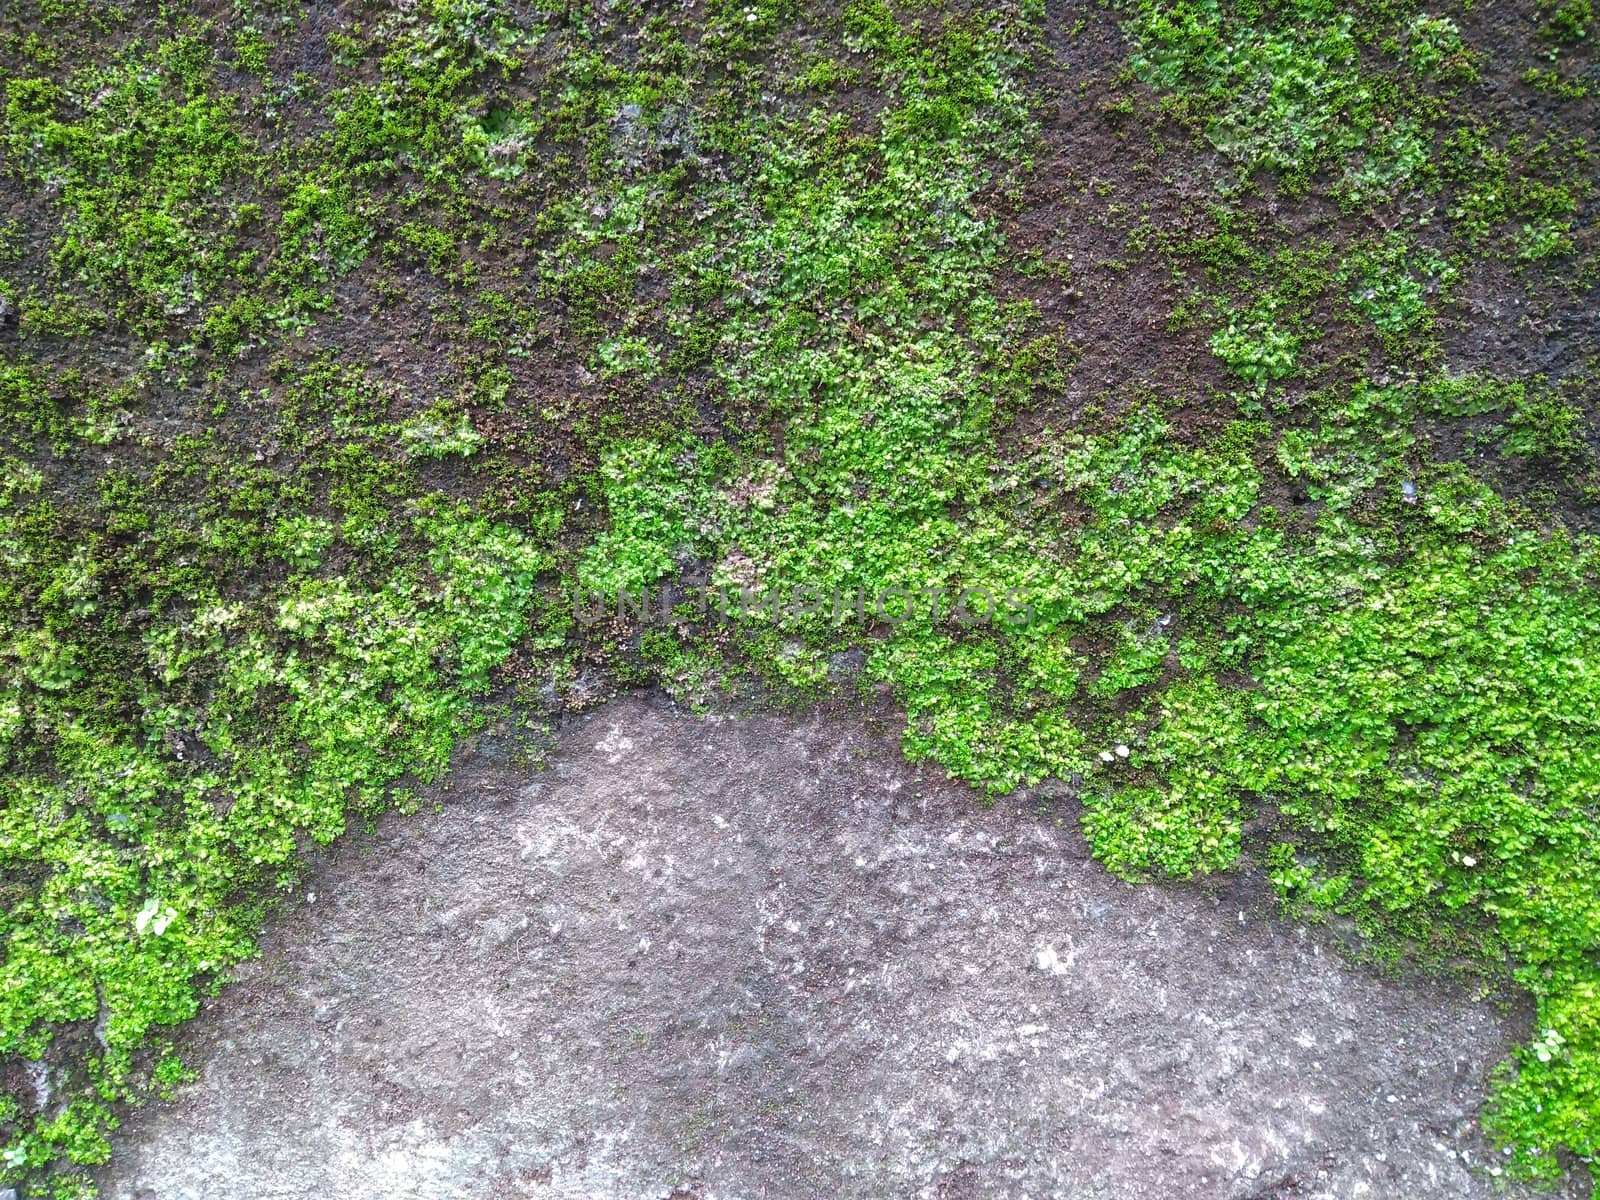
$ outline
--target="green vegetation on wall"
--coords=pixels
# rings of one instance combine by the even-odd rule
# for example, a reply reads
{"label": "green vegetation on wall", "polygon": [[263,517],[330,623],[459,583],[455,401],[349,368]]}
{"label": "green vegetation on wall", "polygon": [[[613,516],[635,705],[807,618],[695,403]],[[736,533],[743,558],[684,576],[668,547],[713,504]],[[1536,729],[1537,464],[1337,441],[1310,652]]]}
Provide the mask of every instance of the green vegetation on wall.
{"label": "green vegetation on wall", "polygon": [[[499,705],[547,714],[593,700],[593,678],[662,684],[688,703],[793,703],[881,689],[905,712],[904,749],[993,795],[1041,785],[1074,787],[1094,854],[1126,879],[1184,878],[1258,861],[1291,912],[1354,921],[1374,956],[1510,977],[1537,1005],[1537,1029],[1498,1078],[1486,1121],[1514,1169],[1545,1178],[1600,1153],[1600,563],[1584,513],[1595,497],[1596,363],[1579,352],[1524,368],[1461,356],[1474,305],[1541,306],[1534,341],[1594,301],[1593,154],[1581,81],[1594,35],[1578,6],[1534,6],[1523,31],[1541,66],[1485,42],[1469,8],[1436,14],[1405,4],[1140,3],[1067,22],[1039,5],[705,4],[693,30],[642,5],[429,0],[317,25],[296,4],[240,3],[227,21],[107,6],[95,31],[47,6],[0,22],[7,197],[19,198],[0,258],[0,881],[4,894],[0,1056],[45,1063],[53,1095],[0,1099],[1,1178],[67,1197],[106,1154],[120,1108],[182,1080],[169,1028],[193,1014],[297,880],[304,849],[418,796]],[[697,580],[737,592],[874,599],[728,620],[684,606],[667,625],[573,619],[572,588],[614,595]],[[1093,282],[1127,278],[1173,340],[1142,363],[1107,363],[1058,302]],[[1096,108],[1060,85],[1086,26],[1117,35]],[[1051,109],[1090,113],[1108,161],[1061,164]],[[1473,89],[1506,73],[1546,114],[1513,129]],[[1091,219],[1056,224],[1030,259],[1040,197],[1081,196]],[[1181,208],[1160,208],[1153,180],[1186,173]],[[1188,354],[1197,365],[1178,387],[1159,360]],[[887,593],[909,601],[909,620],[873,608]],[[1131,160],[1135,187],[1092,174]]]}

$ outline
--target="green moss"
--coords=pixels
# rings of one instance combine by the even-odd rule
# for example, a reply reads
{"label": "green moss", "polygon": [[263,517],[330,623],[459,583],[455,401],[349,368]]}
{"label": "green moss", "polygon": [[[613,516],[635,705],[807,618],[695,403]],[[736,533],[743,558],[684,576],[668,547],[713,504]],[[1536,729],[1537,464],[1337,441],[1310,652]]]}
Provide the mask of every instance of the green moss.
{"label": "green moss", "polygon": [[[543,699],[598,663],[613,686],[660,682],[688,701],[804,703],[843,689],[886,690],[905,711],[903,747],[989,794],[1076,779],[1096,856],[1130,880],[1230,869],[1252,815],[1274,816],[1266,865],[1286,905],[1357,921],[1377,954],[1508,962],[1539,1007],[1538,1031],[1502,1072],[1489,1121],[1525,1171],[1598,1150],[1595,806],[1600,728],[1594,545],[1526,497],[1501,495],[1496,470],[1592,488],[1592,369],[1549,378],[1446,369],[1445,335],[1493,254],[1529,288],[1555,279],[1572,308],[1594,161],[1581,130],[1503,127],[1470,89],[1495,48],[1468,45],[1454,19],[1402,5],[1140,3],[1129,8],[1130,72],[1092,117],[1127,135],[1160,109],[1190,131],[1207,188],[1137,212],[1112,180],[1070,189],[1116,244],[1105,270],[1173,281],[1173,332],[1194,331],[1196,394],[1173,394],[1154,367],[1123,388],[1083,377],[1077,329],[1052,317],[1053,289],[1088,287],[1051,245],[1008,249],[1002,219],[1043,157],[1031,71],[1048,60],[1040,8],[710,3],[685,28],[641,8],[472,1],[377,12],[328,35],[325,74],[272,79],[274,52],[305,34],[290,8],[224,30],[168,11],[133,26],[108,8],[103,47],[43,8],[31,36],[6,35],[5,168],[40,204],[7,238],[1,299],[17,328],[0,370],[0,780],[6,991],[0,1002],[0,1053],[51,1055],[72,1022],[98,1021],[106,1045],[71,1071],[63,1107],[34,1119],[0,1103],[6,1179],[103,1157],[114,1106],[178,1083],[163,1031],[192,1014],[296,880],[301,853],[436,779],[496,688]],[[626,593],[699,579],[752,598],[726,615],[683,603],[667,622],[575,620],[570,589]],[[1547,5],[1551,72],[1574,79],[1585,9]],[[820,602],[774,610],[801,588]]]}

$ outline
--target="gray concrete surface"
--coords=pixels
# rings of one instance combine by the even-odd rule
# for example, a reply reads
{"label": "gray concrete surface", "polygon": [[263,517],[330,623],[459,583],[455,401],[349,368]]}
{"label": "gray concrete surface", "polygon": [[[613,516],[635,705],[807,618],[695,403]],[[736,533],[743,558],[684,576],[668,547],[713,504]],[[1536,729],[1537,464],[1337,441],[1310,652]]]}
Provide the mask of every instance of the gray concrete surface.
{"label": "gray concrete surface", "polygon": [[183,1035],[200,1081],[125,1126],[103,1189],[116,1198],[538,1198],[1067,1197],[1072,1198],[1485,1197],[1497,1194],[1474,1123],[1484,1075],[1518,1031],[1489,1007],[1435,984],[1384,980],[1343,964],[1323,935],[1272,919],[1259,883],[1244,874],[1192,886],[1126,886],[1092,863],[1066,804],[980,808],[967,793],[903,764],[892,745],[839,718],[695,719],[655,697],[629,697],[569,723],[547,772],[517,771],[490,752],[467,757],[438,794],[445,806],[350,839],[315,867],[306,904],[270,930],[263,952]]}

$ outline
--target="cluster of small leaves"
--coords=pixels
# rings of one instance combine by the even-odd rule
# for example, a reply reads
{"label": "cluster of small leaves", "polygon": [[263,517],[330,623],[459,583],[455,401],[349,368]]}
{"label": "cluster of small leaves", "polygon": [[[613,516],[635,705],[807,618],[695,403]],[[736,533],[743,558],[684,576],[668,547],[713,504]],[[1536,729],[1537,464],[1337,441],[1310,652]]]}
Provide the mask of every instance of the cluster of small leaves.
{"label": "cluster of small leaves", "polygon": [[[144,1051],[159,1028],[192,1016],[202,995],[251,949],[251,936],[273,894],[295,881],[302,845],[339,836],[350,814],[371,814],[396,800],[390,786],[405,775],[424,782],[445,768],[455,741],[478,719],[469,703],[529,627],[535,578],[548,560],[525,536],[417,485],[405,458],[392,458],[393,433],[382,424],[332,439],[322,452],[345,465],[347,480],[319,503],[316,460],[289,472],[239,467],[249,457],[225,439],[195,439],[131,488],[109,487],[75,504],[45,493],[38,478],[16,470],[0,518],[7,568],[1,579],[0,657],[7,681],[0,716],[0,782],[10,800],[0,815],[0,875],[7,879],[3,934],[7,984],[0,1006],[0,1053],[46,1060],[58,1031],[79,1022],[95,1029],[95,1055],[55,1081],[70,1099],[31,1127],[9,1121],[8,1167],[103,1160],[114,1103],[147,1090]],[[263,593],[238,590],[263,561],[278,564],[279,581]],[[360,575],[330,572],[325,561],[359,548],[370,564]],[[406,512],[386,511],[394,489],[410,497]],[[349,396],[362,387],[348,376],[337,387]]]}
{"label": "cluster of small leaves", "polygon": [[1393,32],[1403,49],[1405,74],[1389,77],[1363,69],[1378,32],[1359,21],[1360,11],[1321,0],[1296,0],[1271,24],[1255,25],[1240,7],[1218,0],[1141,3],[1135,25],[1138,49],[1131,62],[1140,79],[1162,92],[1171,112],[1200,124],[1213,144],[1249,174],[1262,170],[1274,172],[1289,190],[1303,191],[1319,172],[1335,177],[1337,194],[1353,203],[1385,198],[1427,182],[1432,170],[1428,119],[1434,112],[1427,83],[1447,87],[1474,79],[1474,65],[1450,19],[1421,16]]}
{"label": "cluster of small leaves", "polygon": [[[774,126],[767,175],[781,186],[755,206],[733,254],[740,282],[714,359],[730,394],[768,414],[783,436],[717,484],[682,468],[682,447],[629,445],[606,486],[619,522],[602,555],[641,584],[707,558],[726,585],[952,596],[968,585],[1028,593],[1032,619],[1017,627],[962,628],[931,620],[879,624],[871,637],[825,613],[744,634],[747,653],[778,681],[815,686],[826,657],[853,647],[865,653],[864,681],[887,684],[907,708],[906,750],[996,793],[1051,777],[1085,779],[1086,831],[1098,858],[1129,878],[1218,870],[1237,859],[1246,806],[1271,803],[1295,832],[1273,854],[1288,899],[1354,915],[1375,938],[1455,946],[1465,927],[1514,960],[1550,1032],[1516,1059],[1497,1098],[1495,1125],[1524,1169],[1550,1169],[1557,1147],[1592,1156],[1598,1147],[1591,1077],[1597,1049],[1592,886],[1562,886],[1559,873],[1594,881],[1596,693],[1586,664],[1600,642],[1590,544],[1518,529],[1519,516],[1457,466],[1418,468],[1417,420],[1477,391],[1485,412],[1523,413],[1534,387],[1444,375],[1337,383],[1294,397],[1302,415],[1284,431],[1242,421],[1204,447],[1183,446],[1149,408],[1111,432],[1046,434],[1026,462],[1005,458],[993,440],[1025,318],[991,305],[987,236],[968,214],[978,177],[948,143],[976,124],[966,109],[909,122],[910,105],[885,113],[872,151]],[[1210,30],[1228,58],[1219,97],[1257,79],[1285,112],[1256,119],[1242,101],[1211,132],[1225,151],[1305,185],[1326,166],[1347,200],[1377,185],[1433,186],[1421,126],[1375,137],[1397,99],[1371,96],[1352,22],[1312,8],[1324,40],[1307,48],[1291,25],[1271,45]],[[1257,303],[1224,316],[1210,347],[1259,392],[1292,379],[1311,306],[1329,295],[1397,348],[1425,335],[1457,268],[1404,233],[1274,255],[1225,245],[1227,229],[1205,247],[1214,294],[1255,294]],[[1410,20],[1398,50],[1420,71],[1467,79],[1471,61],[1449,21]],[[697,689],[709,673],[689,624],[650,643],[669,680]],[[1307,482],[1320,515],[1301,530],[1261,502],[1268,468]],[[871,25],[895,72],[912,65],[889,26]],[[1295,69],[1333,74],[1296,84]]]}
{"label": "cluster of small leaves", "polygon": [[1590,155],[1583,143],[1477,121],[1471,106],[1452,106],[1451,99],[1477,81],[1482,53],[1466,46],[1454,21],[1404,3],[1343,6],[1324,0],[1297,0],[1263,20],[1257,5],[1218,0],[1142,0],[1130,25],[1137,47],[1130,64],[1139,79],[1158,91],[1167,112],[1196,126],[1237,167],[1242,180],[1269,172],[1284,191],[1296,195],[1318,185],[1347,209],[1409,199],[1419,204],[1449,188],[1448,214],[1456,228],[1476,239],[1503,236],[1525,260],[1539,260],[1573,252],[1572,225],[1590,188],[1572,160]]}

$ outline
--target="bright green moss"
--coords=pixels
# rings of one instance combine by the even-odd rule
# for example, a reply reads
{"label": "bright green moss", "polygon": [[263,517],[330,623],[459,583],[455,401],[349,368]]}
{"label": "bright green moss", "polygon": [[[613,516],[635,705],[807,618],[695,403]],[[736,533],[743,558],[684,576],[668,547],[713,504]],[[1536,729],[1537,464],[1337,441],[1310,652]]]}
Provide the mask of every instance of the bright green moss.
{"label": "bright green moss", "polygon": [[[1450,17],[1399,5],[1140,3],[1129,10],[1133,75],[1198,135],[1211,186],[1173,228],[1136,213],[1108,180],[1079,189],[1124,256],[1172,280],[1218,393],[1084,385],[1072,324],[1049,324],[1044,287],[1089,272],[1036,251],[1012,277],[1003,218],[1046,134],[1032,123],[1044,15],[1035,6],[932,10],[860,2],[834,17],[785,3],[705,5],[695,36],[632,7],[469,2],[400,8],[326,39],[334,83],[268,77],[295,19],[225,32],[190,23],[101,55],[53,26],[6,84],[5,169],[48,202],[33,283],[2,258],[20,349],[0,364],[0,768],[5,962],[0,1052],[42,1056],[67,1022],[99,1022],[106,1045],[74,1078],[71,1104],[32,1123],[0,1104],[6,1177],[104,1156],[111,1109],[181,1078],[161,1039],[240,958],[310,842],[324,842],[439,775],[500,684],[555,693],[595,662],[619,685],[658,681],[689,701],[753,694],[792,704],[844,687],[885,688],[905,711],[903,748],[994,795],[1056,779],[1077,786],[1095,855],[1130,880],[1229,869],[1255,811],[1280,818],[1265,864],[1287,905],[1354,918],[1378,952],[1509,962],[1539,1007],[1539,1028],[1500,1079],[1490,1123],[1525,1170],[1600,1151],[1595,795],[1600,783],[1600,629],[1594,545],[1527,501],[1508,500],[1472,453],[1441,462],[1435,428],[1564,482],[1593,479],[1588,382],[1450,370],[1439,333],[1483,253],[1520,272],[1560,272],[1579,248],[1593,162],[1582,136],[1504,130],[1456,103],[1486,61]],[[571,586],[606,596],[701,579],[757,598],[727,619],[682,605],[671,624],[574,620]],[[70,339],[128,330],[135,351],[80,371]],[[1335,215],[1307,236],[1272,216],[1299,196]],[[1583,10],[1546,11],[1553,45],[1583,41]],[[1127,96],[1101,110],[1122,133],[1150,114]],[[760,597],[805,587],[822,603],[780,614]],[[630,56],[611,54],[607,21],[627,21]]]}

